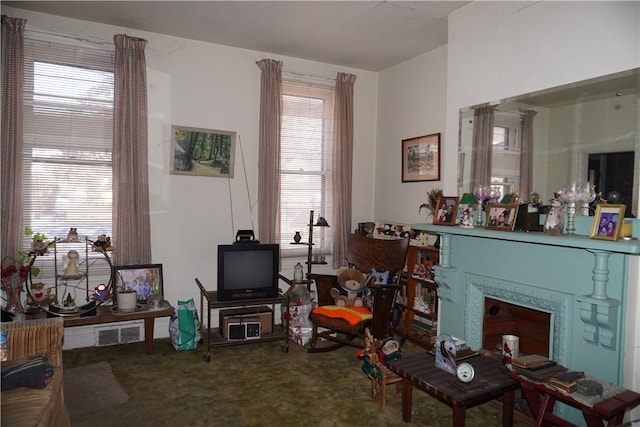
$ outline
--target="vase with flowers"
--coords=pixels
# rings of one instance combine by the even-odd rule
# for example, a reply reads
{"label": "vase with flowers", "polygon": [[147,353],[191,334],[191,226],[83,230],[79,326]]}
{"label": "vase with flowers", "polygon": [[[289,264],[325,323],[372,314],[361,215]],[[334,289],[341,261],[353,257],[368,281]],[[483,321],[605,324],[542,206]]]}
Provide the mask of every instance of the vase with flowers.
{"label": "vase with flowers", "polygon": [[2,260],[1,273],[2,307],[4,310],[12,313],[24,312],[21,295],[25,288],[25,284],[30,273],[34,277],[38,275],[41,270],[37,267],[32,265],[33,258],[36,253],[41,254],[47,251],[49,244],[46,236],[42,233],[35,233],[27,226],[24,231],[24,235],[32,239],[30,251],[22,250],[17,252],[16,258],[6,257]]}

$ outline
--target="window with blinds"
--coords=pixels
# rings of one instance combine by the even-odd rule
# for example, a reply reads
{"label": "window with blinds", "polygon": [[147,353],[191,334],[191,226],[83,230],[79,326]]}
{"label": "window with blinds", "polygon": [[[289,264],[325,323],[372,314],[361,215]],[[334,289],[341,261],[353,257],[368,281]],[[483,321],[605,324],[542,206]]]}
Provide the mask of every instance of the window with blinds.
{"label": "window with blinds", "polygon": [[[43,233],[50,239],[67,236],[70,227],[76,227],[79,235],[94,240],[101,234],[112,235],[112,141],[114,78],[113,73],[114,54],[113,49],[72,46],[60,43],[25,38],[24,122],[22,213],[23,229],[28,226],[35,232]],[[31,242],[25,237],[24,248]]]}
{"label": "window with blinds", "polygon": [[[302,233],[302,242],[308,241],[309,219],[309,211],[313,209],[315,218],[322,216],[331,221],[332,213],[333,117],[334,88],[290,82],[283,82],[283,98],[281,132],[281,194],[280,243],[282,257],[307,256],[307,247],[292,245],[294,233],[298,231]],[[332,235],[330,227],[315,227],[313,255],[328,255],[332,247]]]}

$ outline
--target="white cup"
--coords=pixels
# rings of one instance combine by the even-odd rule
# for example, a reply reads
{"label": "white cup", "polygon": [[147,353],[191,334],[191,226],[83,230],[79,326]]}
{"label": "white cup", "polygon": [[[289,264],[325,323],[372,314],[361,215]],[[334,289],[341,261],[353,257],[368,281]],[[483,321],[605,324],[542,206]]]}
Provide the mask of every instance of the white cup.
{"label": "white cup", "polygon": [[519,356],[519,337],[515,335],[502,335],[502,349],[503,363],[507,368],[511,369],[511,361]]}

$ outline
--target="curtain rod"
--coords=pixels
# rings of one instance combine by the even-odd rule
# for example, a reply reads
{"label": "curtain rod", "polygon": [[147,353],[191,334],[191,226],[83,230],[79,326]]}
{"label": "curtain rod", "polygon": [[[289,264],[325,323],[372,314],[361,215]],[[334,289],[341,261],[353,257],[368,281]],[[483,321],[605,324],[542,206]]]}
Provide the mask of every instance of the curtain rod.
{"label": "curtain rod", "polygon": [[79,42],[86,43],[90,43],[98,46],[115,48],[113,41],[108,42],[103,40],[92,39],[88,38],[59,33],[39,29],[31,28],[26,28],[25,31],[25,36],[28,38],[34,38],[29,36],[33,34],[38,34],[57,37],[69,39]]}
{"label": "curtain rod", "polygon": [[329,77],[317,75],[308,74],[294,71],[284,70],[282,72],[283,77],[287,77],[291,79],[296,81],[307,82],[324,82],[325,84],[329,84],[334,85],[336,81],[336,77]]}

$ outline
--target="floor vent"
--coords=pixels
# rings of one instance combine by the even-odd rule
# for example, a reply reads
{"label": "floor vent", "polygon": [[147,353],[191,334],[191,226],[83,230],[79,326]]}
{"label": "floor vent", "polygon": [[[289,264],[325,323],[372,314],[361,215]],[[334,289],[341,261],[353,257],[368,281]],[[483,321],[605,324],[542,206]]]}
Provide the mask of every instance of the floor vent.
{"label": "floor vent", "polygon": [[97,347],[128,343],[142,341],[143,335],[141,328],[142,325],[134,324],[123,325],[100,328],[95,328],[95,346]]}

